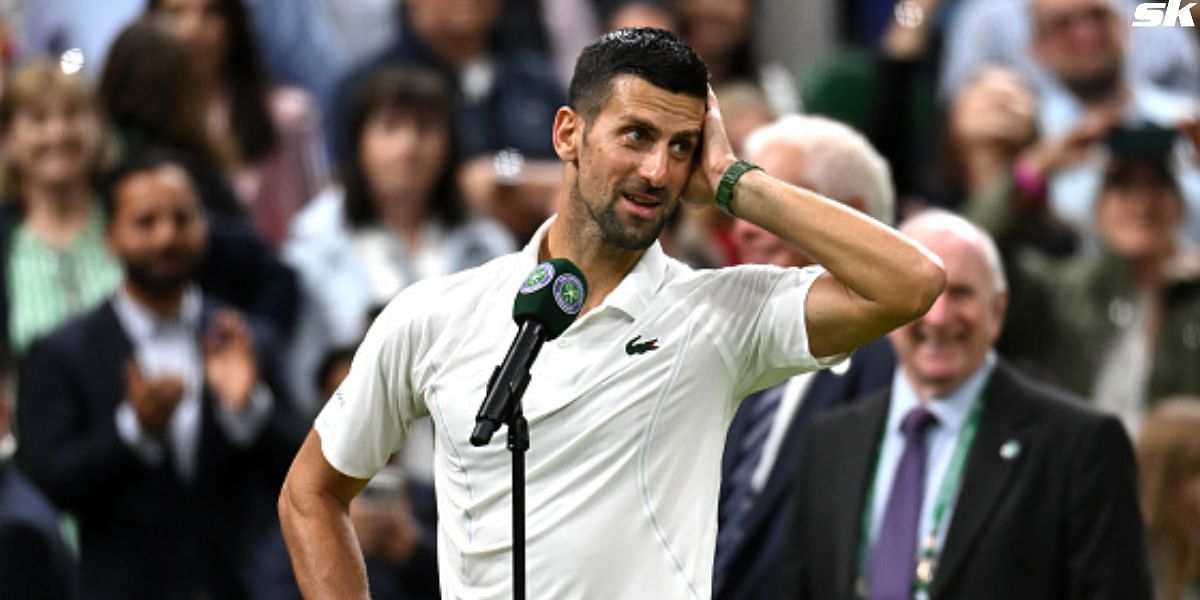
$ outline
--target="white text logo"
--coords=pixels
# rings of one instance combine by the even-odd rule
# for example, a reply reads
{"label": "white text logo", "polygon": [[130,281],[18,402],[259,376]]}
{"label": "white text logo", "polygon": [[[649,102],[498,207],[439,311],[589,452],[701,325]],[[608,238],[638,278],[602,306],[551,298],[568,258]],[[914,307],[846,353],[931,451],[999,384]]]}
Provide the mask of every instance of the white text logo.
{"label": "white text logo", "polygon": [[1167,2],[1152,2],[1142,3],[1137,6],[1134,13],[1133,27],[1175,27],[1179,26],[1188,27],[1195,27],[1190,10],[1197,4],[1193,2],[1181,6],[1182,0],[1171,0]]}

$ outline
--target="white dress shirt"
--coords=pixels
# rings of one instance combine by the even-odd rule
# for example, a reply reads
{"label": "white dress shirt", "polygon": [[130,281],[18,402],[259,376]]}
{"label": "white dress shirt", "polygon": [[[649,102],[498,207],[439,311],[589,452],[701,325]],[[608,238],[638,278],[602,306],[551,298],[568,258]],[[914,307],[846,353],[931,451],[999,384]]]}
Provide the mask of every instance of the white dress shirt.
{"label": "white dress shirt", "polygon": [[[113,297],[113,309],[133,348],[133,357],[144,378],[152,378],[172,375],[181,378],[184,388],[183,397],[172,414],[163,437],[154,436],[143,428],[129,400],[124,400],[118,407],[115,418],[119,436],[148,464],[159,464],[164,458],[164,442],[168,444],[175,469],[183,481],[194,481],[201,429],[203,425],[202,391],[204,386],[203,356],[200,345],[201,294],[194,286],[186,291],[178,313],[172,317],[164,319],[139,303],[122,286]],[[274,400],[269,390],[259,382],[255,388],[247,406],[240,412],[229,410],[219,403],[215,409],[218,422],[227,438],[238,447],[248,446],[256,437],[269,416]]]}
{"label": "white dress shirt", "polygon": [[[919,553],[920,545],[932,529],[934,507],[960,436],[974,404],[979,397],[996,363],[995,354],[990,352],[983,365],[957,389],[945,397],[932,399],[927,408],[938,420],[926,433],[925,440],[927,450],[926,477],[919,527],[920,536],[913,543]],[[893,377],[892,394],[879,461],[875,474],[870,539],[872,548],[877,541],[897,466],[903,454],[905,442],[900,423],[908,412],[919,405],[919,399],[904,373],[902,368],[898,366]],[[951,523],[957,496],[947,507],[936,541],[936,548],[939,553]]]}

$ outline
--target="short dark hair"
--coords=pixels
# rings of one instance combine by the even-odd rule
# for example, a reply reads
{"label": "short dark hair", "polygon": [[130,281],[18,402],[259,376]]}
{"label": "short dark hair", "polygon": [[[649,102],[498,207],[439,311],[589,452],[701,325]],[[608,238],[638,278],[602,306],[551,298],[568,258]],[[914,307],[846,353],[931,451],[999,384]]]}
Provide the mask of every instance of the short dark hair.
{"label": "short dark hair", "polygon": [[609,32],[585,47],[577,60],[568,95],[568,105],[587,120],[591,120],[607,102],[611,94],[610,80],[620,75],[633,75],[669,92],[685,94],[703,99],[707,96],[709,73],[707,67],[694,50],[671,33],[664,30],[651,28],[627,28]]}
{"label": "short dark hair", "polygon": [[159,147],[150,147],[124,157],[104,175],[100,191],[102,206],[110,222],[114,216],[117,207],[116,190],[123,182],[135,175],[153,171],[166,167],[175,167],[184,173],[196,196],[197,202],[203,210],[203,203],[185,159],[175,152]]}

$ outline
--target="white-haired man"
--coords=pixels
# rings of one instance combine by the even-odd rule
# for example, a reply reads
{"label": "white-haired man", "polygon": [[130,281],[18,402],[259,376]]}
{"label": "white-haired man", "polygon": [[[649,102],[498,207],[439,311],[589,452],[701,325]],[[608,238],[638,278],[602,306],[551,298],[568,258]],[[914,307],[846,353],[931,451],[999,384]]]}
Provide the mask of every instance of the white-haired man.
{"label": "white-haired man", "polygon": [[[798,444],[806,425],[814,415],[887,386],[893,361],[885,339],[860,347],[847,367],[799,375],[745,398],[731,425],[723,458],[718,541],[715,561],[713,598],[723,599],[772,597],[769,590],[781,561],[787,530],[780,521],[792,494]],[[752,131],[745,143],[746,156],[783,181],[809,188],[890,225],[895,196],[887,162],[862,135],[845,125],[823,117],[790,115]],[[733,226],[733,239],[744,262],[801,268],[815,262],[799,249],[753,223],[739,219]]]}
{"label": "white-haired man", "polygon": [[842,598],[900,599],[1149,600],[1152,596],[1137,498],[1135,462],[1129,440],[1118,420],[1026,378],[996,356],[993,346],[1003,327],[1009,291],[993,239],[975,225],[946,211],[927,211],[906,222],[900,229],[936,253],[946,264],[948,286],[925,316],[888,334],[898,360],[887,389],[813,421],[799,451],[793,519],[787,530],[789,550],[783,566],[784,584],[771,598]]}
{"label": "white-haired man", "polygon": [[[895,193],[892,186],[890,169],[886,161],[859,132],[839,122],[823,117],[803,115],[788,115],[753,131],[746,139],[744,152],[769,173],[790,183],[809,188],[870,216],[881,222],[890,224],[893,220]],[[734,240],[743,262],[787,267],[808,265],[814,262],[793,246],[762,228],[743,220],[737,220],[733,230]]]}

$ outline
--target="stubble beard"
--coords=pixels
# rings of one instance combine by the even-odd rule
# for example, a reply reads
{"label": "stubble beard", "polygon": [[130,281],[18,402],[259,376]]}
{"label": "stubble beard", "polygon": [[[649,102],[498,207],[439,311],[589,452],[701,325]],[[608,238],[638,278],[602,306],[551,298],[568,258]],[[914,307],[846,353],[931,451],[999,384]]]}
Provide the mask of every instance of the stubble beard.
{"label": "stubble beard", "polygon": [[641,229],[624,224],[616,213],[616,206],[622,200],[619,192],[600,208],[598,209],[584,198],[577,179],[571,191],[572,201],[580,204],[585,207],[592,223],[596,226],[603,241],[624,250],[638,251],[647,249],[656,241],[666,225],[673,210],[668,210],[662,214],[658,222],[648,229]]}
{"label": "stubble beard", "polygon": [[148,295],[156,297],[169,297],[180,293],[193,279],[199,267],[199,259],[193,259],[183,268],[177,272],[164,274],[155,273],[148,265],[134,261],[125,261],[124,268],[125,276],[129,282]]}
{"label": "stubble beard", "polygon": [[1104,69],[1087,77],[1073,80],[1063,80],[1064,85],[1077,97],[1086,103],[1095,102],[1102,102],[1111,98],[1120,91],[1123,78],[1122,64],[1118,61]]}

